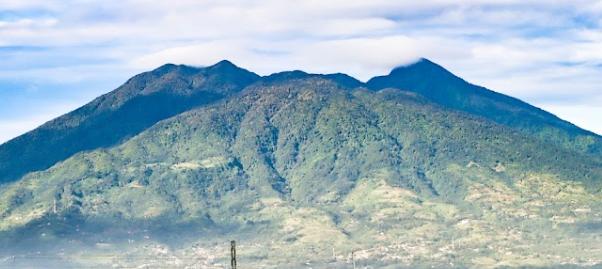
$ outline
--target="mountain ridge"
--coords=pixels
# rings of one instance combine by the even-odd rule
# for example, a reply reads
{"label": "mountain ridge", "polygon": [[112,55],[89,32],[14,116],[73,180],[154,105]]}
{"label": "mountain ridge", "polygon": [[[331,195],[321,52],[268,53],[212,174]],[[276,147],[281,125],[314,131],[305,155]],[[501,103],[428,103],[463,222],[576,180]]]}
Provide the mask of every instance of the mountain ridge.
{"label": "mountain ridge", "polygon": [[[186,103],[193,99],[188,95],[203,91],[209,103],[232,94],[229,89],[239,91],[246,86],[256,82],[269,83],[274,81],[297,78],[318,77],[332,80],[347,88],[366,87],[376,91],[389,87],[412,91],[446,107],[485,117],[557,146],[568,148],[599,158],[602,147],[602,137],[596,134],[579,128],[549,113],[522,101],[467,82],[427,59],[422,58],[418,62],[393,69],[389,75],[374,77],[365,83],[345,74],[310,74],[299,70],[277,73],[262,77],[239,67],[227,60],[223,60],[211,66],[199,68],[182,65],[166,64],[152,71],[135,76],[116,90],[101,96],[86,105],[47,123],[28,133],[0,145],[0,182],[10,182],[16,180],[25,173],[43,169],[80,151],[115,145],[159,121],[176,115],[202,103]],[[106,111],[113,111],[134,98],[154,98],[158,103],[175,98],[179,100],[167,101],[173,106],[155,114],[149,121],[126,133],[117,134],[110,128],[94,126],[95,123],[81,124],[91,116],[110,117]],[[49,145],[62,142],[39,143],[45,139],[56,139],[56,133],[65,133],[65,130],[72,130],[71,138],[65,140],[81,141],[83,137],[90,136],[90,139],[104,142],[91,145],[71,145],[71,149],[59,150],[42,147],[35,148],[21,144],[29,140],[37,141],[32,144]],[[127,120],[121,119],[124,124],[140,117],[139,113],[145,109],[133,101],[125,110]],[[216,82],[216,76],[222,76],[226,84],[210,85],[210,89],[200,89],[207,78]],[[20,163],[29,163],[33,166],[28,169],[19,168]],[[159,80],[151,85],[146,85],[147,81]],[[87,130],[96,129],[96,135]],[[22,159],[23,156],[34,156],[29,159]],[[177,91],[169,93],[173,87]],[[121,117],[119,112],[113,117]],[[44,157],[36,157],[36,152]],[[160,96],[165,93],[172,96]],[[15,156],[20,156],[15,160],[11,161]],[[117,129],[129,129],[122,127]]]}
{"label": "mountain ridge", "polygon": [[[599,158],[602,154],[602,136],[582,129],[548,112],[515,98],[495,92],[480,86],[473,85],[454,75],[442,67],[426,59],[422,59],[415,63],[393,69],[389,75],[372,78],[366,83],[367,87],[376,90],[388,87],[393,87],[416,92],[442,105],[488,118],[500,123],[522,131],[529,135],[533,135],[544,141],[564,147],[568,147]],[[596,140],[595,142],[587,144],[590,139]],[[555,130],[561,130],[560,134],[555,133]]]}
{"label": "mountain ridge", "polygon": [[167,64],[152,71],[140,74],[127,81],[124,85],[113,91],[97,98],[88,104],[46,123],[34,130],[0,145],[0,183],[13,181],[27,173],[47,168],[53,164],[81,151],[113,146],[142,131],[159,121],[173,116],[199,105],[213,102],[240,90],[249,83],[254,82],[260,76],[237,67],[226,60],[206,68],[197,68]]}

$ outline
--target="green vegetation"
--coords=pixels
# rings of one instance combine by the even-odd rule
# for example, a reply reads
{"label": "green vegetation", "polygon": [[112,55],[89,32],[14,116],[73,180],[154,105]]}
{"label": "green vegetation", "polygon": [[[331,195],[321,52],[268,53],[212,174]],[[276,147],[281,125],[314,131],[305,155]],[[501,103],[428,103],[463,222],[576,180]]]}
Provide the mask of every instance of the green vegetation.
{"label": "green vegetation", "polygon": [[[389,87],[373,92],[346,75],[311,75],[296,70],[261,78],[227,63],[222,63],[205,69],[169,66],[138,76],[119,89],[70,114],[51,122],[58,133],[81,132],[104,132],[138,118],[146,127],[131,123],[132,129],[113,133],[118,139],[77,150],[68,157],[52,157],[56,163],[44,170],[11,160],[3,162],[22,166],[18,173],[30,172],[15,180],[8,177],[0,191],[0,248],[3,255],[27,255],[40,252],[74,265],[141,266],[154,257],[153,264],[183,268],[197,262],[208,266],[227,263],[229,239],[239,240],[239,263],[251,268],[287,266],[291,268],[348,268],[352,250],[360,267],[369,265],[382,268],[462,268],[596,266],[601,264],[602,161],[577,147],[599,143],[595,135],[574,145],[557,125],[556,135],[543,140],[539,131],[528,131],[432,101],[430,97]],[[180,99],[140,99],[140,113],[126,114],[119,112],[140,94],[162,94],[166,91]],[[37,130],[0,147],[6,155],[19,143],[39,144],[31,136],[41,131]],[[170,113],[144,120],[147,112],[163,102]],[[48,141],[47,149],[63,148],[68,135]],[[93,107],[105,112],[106,118],[82,112]],[[220,96],[209,102],[188,99],[203,99],[209,92]],[[59,122],[69,122],[68,127],[57,127]],[[87,119],[94,119],[95,125],[86,125]],[[181,108],[175,100],[186,100]]]}

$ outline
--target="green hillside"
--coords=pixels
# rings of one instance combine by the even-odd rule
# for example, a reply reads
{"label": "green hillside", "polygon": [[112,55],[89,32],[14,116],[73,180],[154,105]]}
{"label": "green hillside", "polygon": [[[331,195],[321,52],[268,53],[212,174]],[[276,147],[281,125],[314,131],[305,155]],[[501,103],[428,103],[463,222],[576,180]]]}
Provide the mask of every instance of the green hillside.
{"label": "green hillside", "polygon": [[[132,95],[153,91],[151,86],[171,76],[188,81],[181,85],[168,82],[156,92],[170,91],[187,100],[201,97],[183,94],[198,77],[208,77],[216,67],[223,68],[201,92],[221,94],[220,98],[184,106],[181,110],[117,141],[77,152],[44,170],[29,173],[17,180],[5,183],[0,191],[0,266],[39,266],[32,257],[52,259],[56,268],[109,267],[167,267],[171,268],[228,267],[229,240],[238,240],[239,266],[246,268],[351,268],[351,252],[360,268],[563,268],[570,266],[589,268],[601,265],[602,161],[566,144],[571,140],[548,141],[517,128],[431,100],[430,96],[393,88],[372,91],[347,75],[314,75],[295,70],[261,78],[225,62],[205,69],[167,66],[137,77],[150,76]],[[123,107],[128,91],[122,90],[136,80],[84,107]],[[143,102],[147,111],[159,104]],[[62,119],[71,119],[80,112],[75,111]],[[104,126],[113,123],[96,118]]]}

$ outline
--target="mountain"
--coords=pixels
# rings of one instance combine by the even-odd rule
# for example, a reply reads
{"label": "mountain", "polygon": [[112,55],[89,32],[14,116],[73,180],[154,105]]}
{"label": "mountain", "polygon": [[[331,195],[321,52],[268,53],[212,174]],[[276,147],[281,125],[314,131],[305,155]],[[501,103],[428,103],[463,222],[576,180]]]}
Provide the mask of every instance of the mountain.
{"label": "mountain", "polygon": [[373,78],[367,82],[366,86],[374,90],[378,90],[390,87],[401,89],[418,93],[441,105],[487,118],[525,133],[552,144],[592,155],[596,157],[602,157],[602,136],[584,130],[545,111],[530,105],[520,100],[469,83],[451,73],[440,66],[426,59],[422,59],[414,64],[394,69],[389,75]]}
{"label": "mountain", "polygon": [[[400,268],[495,268],[499,267],[566,268],[571,266],[599,268],[602,214],[602,164],[593,151],[583,150],[564,134],[573,125],[545,125],[560,135],[543,138],[532,125],[511,126],[512,120],[489,118],[480,108],[457,107],[438,95],[467,94],[461,79],[458,87],[436,88],[447,83],[431,84],[438,94],[419,93],[415,85],[433,83],[433,76],[452,76],[446,72],[414,77],[393,71],[388,77],[372,80],[365,84],[343,74],[319,75],[294,70],[261,77],[227,62],[204,68],[168,65],[135,77],[114,91],[77,110],[1,146],[1,153],[21,160],[2,159],[4,163],[18,166],[23,176],[7,177],[0,192],[0,265],[16,267],[41,266],[59,268],[105,267],[222,267],[229,262],[229,240],[238,240],[239,265],[251,268],[308,268],[350,268],[352,251],[359,267]],[[526,113],[524,120],[541,124],[540,116],[553,117],[526,104],[479,88],[472,97]],[[73,145],[86,145],[85,149],[73,147],[43,167],[20,162],[45,156],[45,152],[21,151],[18,145],[56,150]],[[55,126],[48,140],[35,140],[49,126]],[[407,87],[377,86],[401,80]],[[125,108],[133,102],[137,105],[136,114]],[[163,111],[160,118],[151,112],[156,109]],[[518,115],[505,113],[509,119]]]}

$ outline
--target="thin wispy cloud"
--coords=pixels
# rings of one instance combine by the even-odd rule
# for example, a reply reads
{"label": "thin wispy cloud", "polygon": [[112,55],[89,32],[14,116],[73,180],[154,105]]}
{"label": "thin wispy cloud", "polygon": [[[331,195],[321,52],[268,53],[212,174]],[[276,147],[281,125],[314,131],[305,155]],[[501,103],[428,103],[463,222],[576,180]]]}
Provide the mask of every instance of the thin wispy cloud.
{"label": "thin wispy cloud", "polygon": [[[602,124],[587,117],[600,111],[602,95],[598,85],[602,85],[602,1],[587,0],[557,1],[466,0],[462,1],[438,0],[408,1],[373,0],[310,0],[292,1],[270,0],[246,1],[241,0],[177,1],[135,0],[113,1],[81,0],[2,0],[0,7],[0,88],[10,85],[10,94],[0,89],[0,102],[9,103],[18,98],[43,102],[53,90],[65,97],[64,102],[84,104],[93,97],[109,91],[137,73],[155,68],[167,62],[200,66],[209,65],[223,59],[228,59],[241,66],[264,75],[283,70],[298,69],[317,73],[344,72],[363,80],[386,73],[396,66],[409,63],[421,57],[429,58],[469,81],[525,100],[570,120],[587,129],[602,133]],[[3,110],[0,119],[18,122],[21,115]],[[67,111],[46,111],[54,117]],[[36,126],[22,127],[22,133]],[[27,91],[37,86],[38,91]]]}

